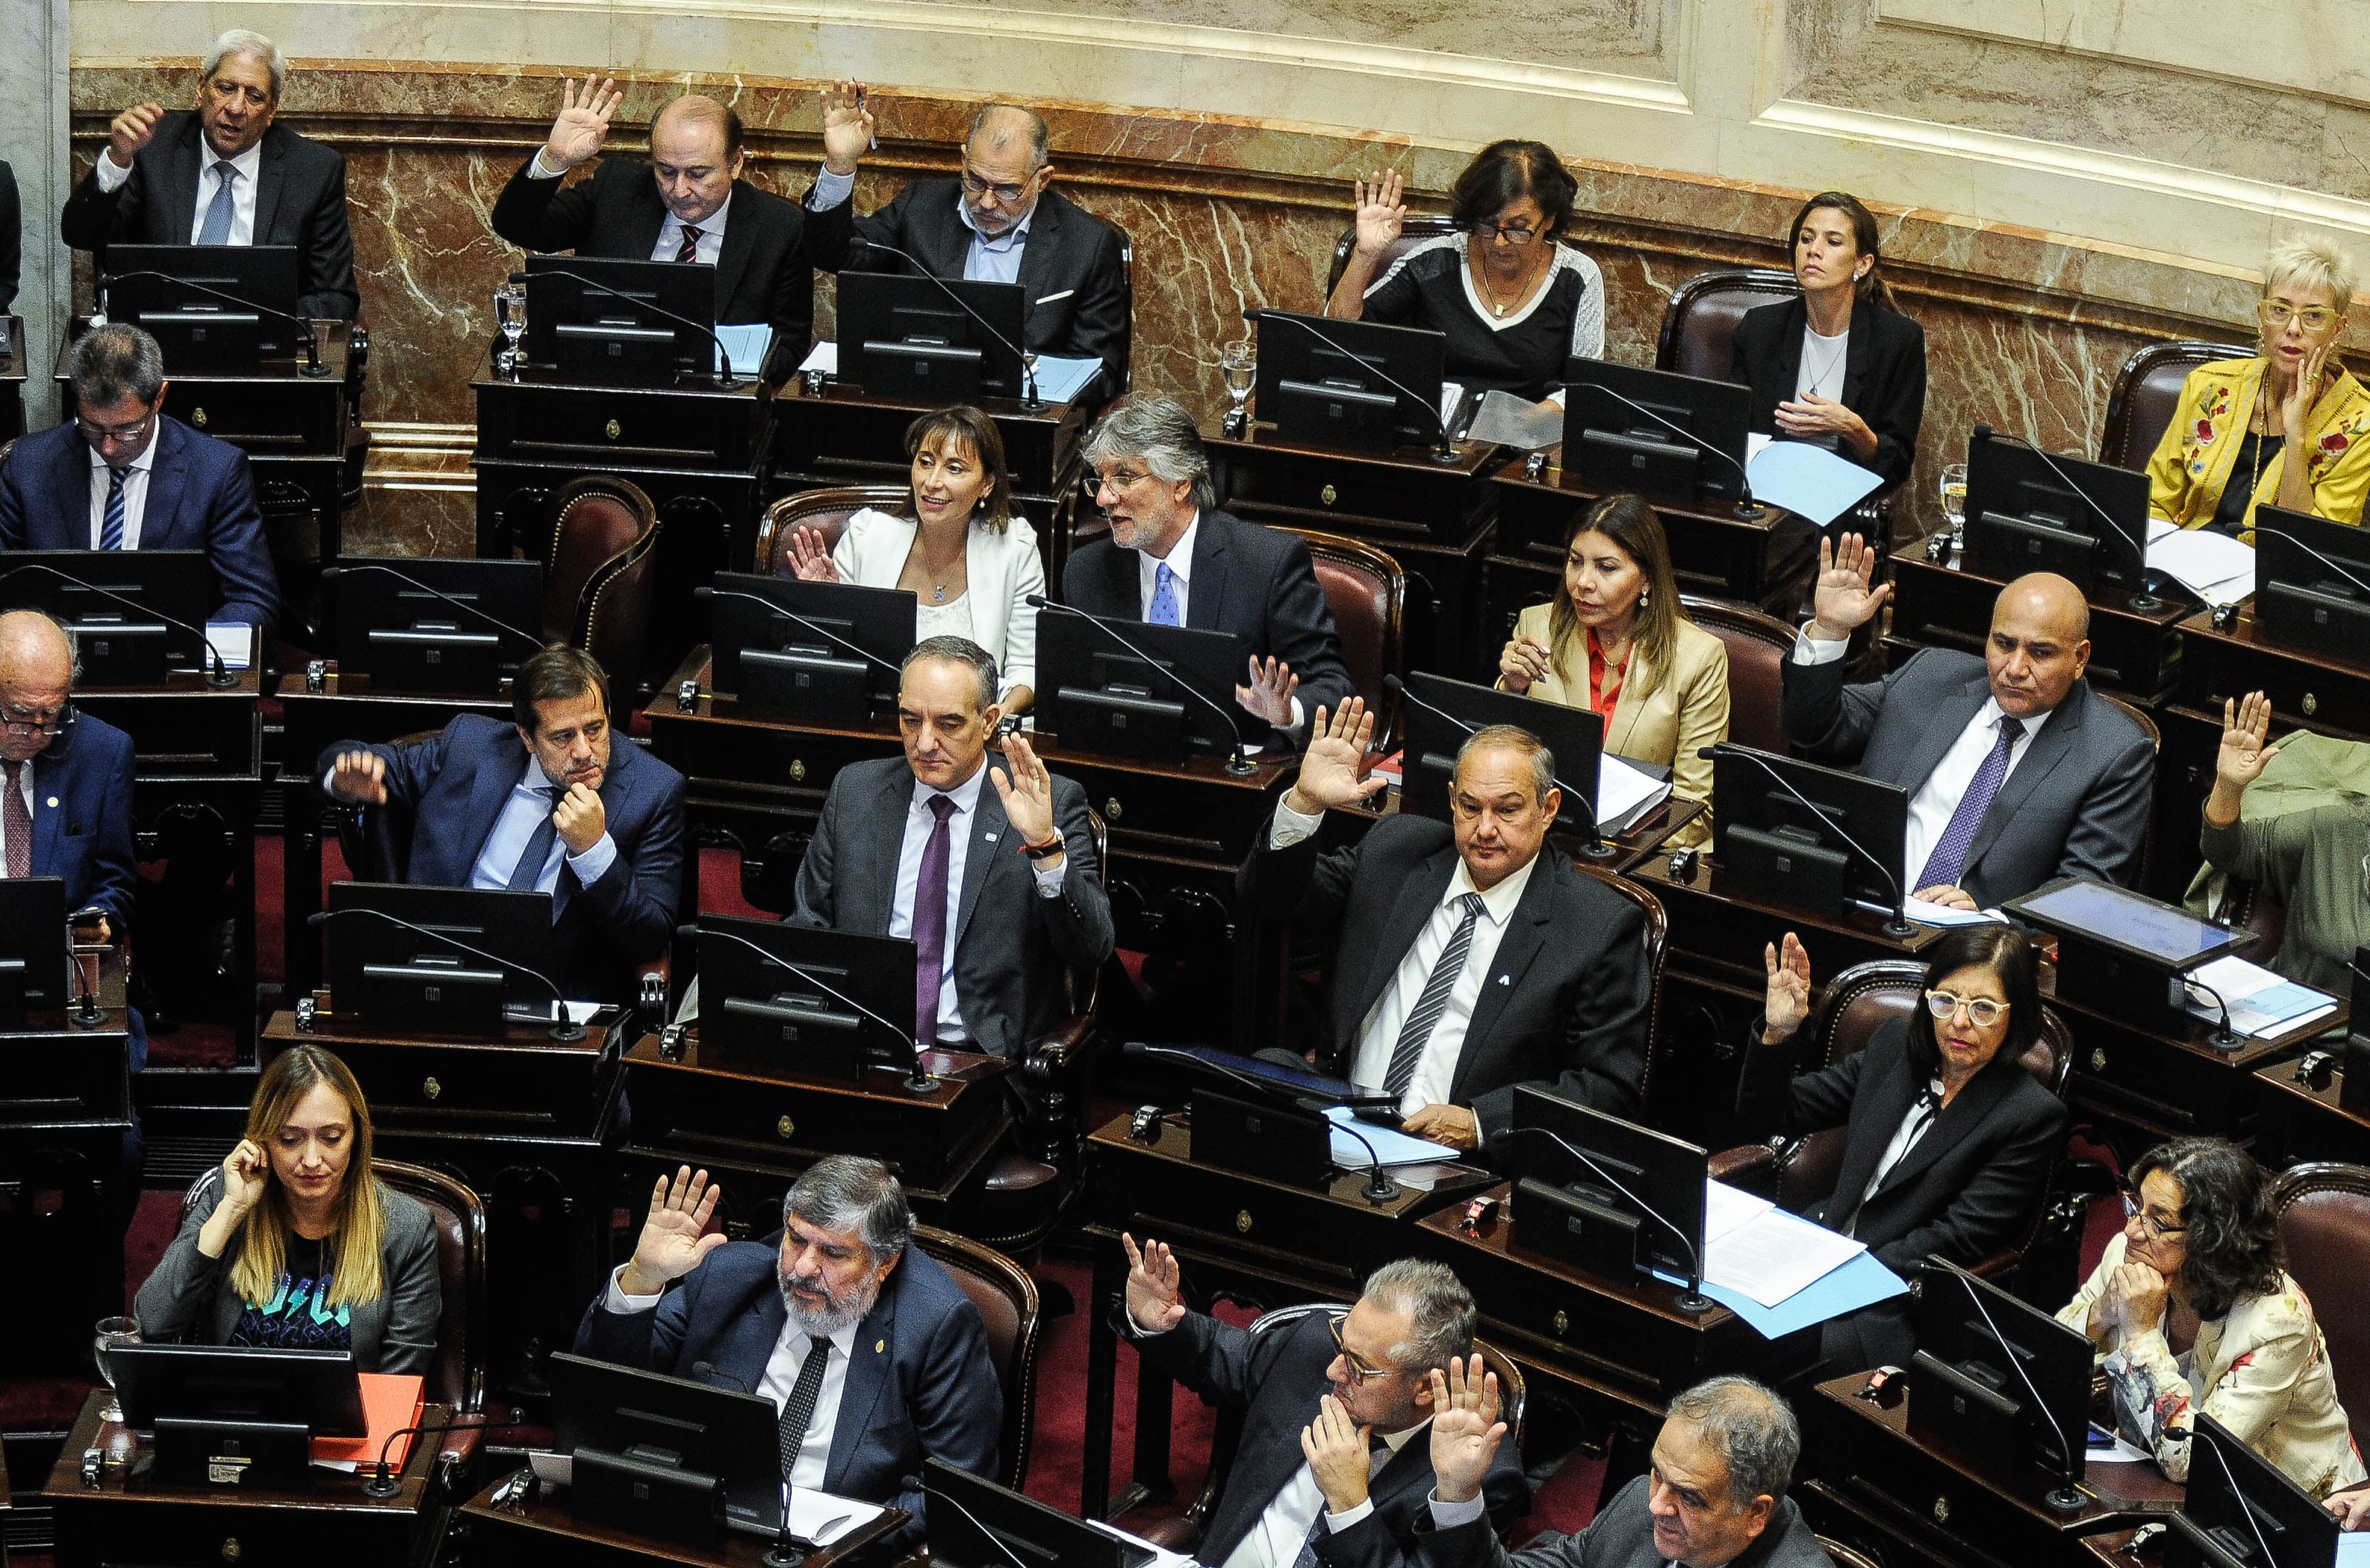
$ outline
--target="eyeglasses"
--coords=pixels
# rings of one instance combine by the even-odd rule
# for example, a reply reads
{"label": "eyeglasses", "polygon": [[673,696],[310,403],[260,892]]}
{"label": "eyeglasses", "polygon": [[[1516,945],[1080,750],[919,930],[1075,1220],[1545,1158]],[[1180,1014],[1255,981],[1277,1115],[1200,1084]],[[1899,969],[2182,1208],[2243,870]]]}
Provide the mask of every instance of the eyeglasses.
{"label": "eyeglasses", "polygon": [[1090,471],[1082,476],[1081,482],[1084,492],[1089,501],[1093,501],[1106,485],[1114,490],[1124,492],[1142,483],[1152,477],[1148,472],[1129,472],[1122,470],[1099,475]]}
{"label": "eyeglasses", "polygon": [[156,418],[156,410],[153,409],[139,421],[125,425],[112,426],[96,425],[78,417],[74,421],[79,433],[88,442],[112,441],[121,443],[138,440],[146,432]]}
{"label": "eyeglasses", "polygon": [[992,183],[967,167],[961,176],[962,190],[974,199],[990,193],[998,205],[1014,205],[1026,195],[1029,188],[1026,184]]}
{"label": "eyeglasses", "polygon": [[1513,247],[1527,246],[1541,237],[1540,232],[1523,225],[1501,226],[1492,222],[1484,221],[1474,224],[1472,232],[1486,243],[1501,238]]}
{"label": "eyeglasses", "polygon": [[39,719],[13,707],[0,710],[0,731],[14,738],[25,738],[34,736],[55,736],[73,725],[76,716],[73,704],[67,704],[48,719]]}
{"label": "eyeglasses", "polygon": [[2299,321],[2307,332],[2318,333],[2328,329],[2338,318],[2340,312],[2330,306],[2315,306],[2299,308],[2280,299],[2264,299],[2258,303],[2258,317],[2266,328],[2274,330],[2284,329],[2292,318]]}
{"label": "eyeglasses", "polygon": [[2184,1226],[2169,1226],[2160,1223],[2144,1210],[2138,1197],[2126,1186],[2120,1194],[2127,1221],[2135,1218],[2139,1220],[2144,1233],[2150,1240],[2183,1235],[2188,1228]]}
{"label": "eyeglasses", "polygon": [[1925,992],[1925,1001],[1929,1011],[1937,1020],[1949,1020],[1963,1007],[1972,1023],[1986,1028],[1999,1021],[2008,1012],[2010,1004],[1985,997],[1964,997],[1944,990],[1931,989]]}
{"label": "eyeglasses", "polygon": [[1391,1374],[1393,1368],[1375,1366],[1355,1353],[1349,1351],[1343,1342],[1342,1330],[1348,1314],[1344,1312],[1329,1313],[1329,1326],[1338,1353],[1349,1368],[1352,1381],[1361,1387]]}

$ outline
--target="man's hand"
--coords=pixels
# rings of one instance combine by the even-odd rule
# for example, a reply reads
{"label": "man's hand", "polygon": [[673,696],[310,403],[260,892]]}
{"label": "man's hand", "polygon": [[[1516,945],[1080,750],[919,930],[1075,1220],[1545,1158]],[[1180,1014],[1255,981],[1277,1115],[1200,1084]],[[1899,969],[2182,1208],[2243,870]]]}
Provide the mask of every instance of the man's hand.
{"label": "man's hand", "polygon": [[1436,1367],[1430,1372],[1432,1415],[1429,1442],[1437,1500],[1445,1503],[1470,1501],[1480,1493],[1481,1484],[1508,1426],[1500,1418],[1500,1392],[1494,1372],[1485,1372],[1478,1352],[1470,1359],[1453,1357],[1445,1374]]}
{"label": "man's hand", "polygon": [[1534,682],[1544,679],[1551,668],[1551,652],[1547,645],[1534,639],[1517,638],[1508,640],[1501,652],[1500,686],[1510,693],[1524,694]]}
{"label": "man's hand", "polygon": [[2364,1482],[2330,1494],[2325,1501],[2328,1510],[2339,1518],[2342,1529],[2348,1531],[2361,1530],[2370,1524],[2370,1482]]}
{"label": "man's hand", "polygon": [[545,167],[563,171],[599,155],[612,119],[624,96],[610,77],[595,83],[593,73],[587,73],[581,94],[574,80],[563,78],[564,106],[554,121],[544,149]]}
{"label": "man's hand", "polygon": [[355,750],[340,754],[336,759],[328,780],[328,790],[335,799],[352,804],[384,804],[389,799],[384,782],[385,761],[379,754],[367,750]]}
{"label": "man's hand", "polygon": [[1478,1119],[1469,1108],[1450,1104],[1430,1103],[1421,1107],[1404,1120],[1401,1129],[1409,1136],[1429,1139],[1463,1150],[1476,1149],[1479,1144]]}
{"label": "man's hand", "polygon": [[1364,777],[1367,746],[1372,737],[1375,719],[1365,711],[1362,698],[1351,698],[1329,719],[1326,709],[1318,709],[1297,778],[1284,798],[1286,805],[1305,815],[1319,815],[1329,809],[1359,803],[1387,788],[1388,780],[1381,776]]}
{"label": "man's hand", "polygon": [[2168,1294],[2163,1275],[2148,1264],[2127,1262],[2119,1265],[2109,1280],[2107,1298],[2108,1315],[2120,1325],[2125,1342],[2160,1325],[2163,1321]]}
{"label": "man's hand", "polygon": [[1140,1251],[1130,1235],[1122,1232],[1122,1242],[1130,1261],[1125,1297],[1127,1314],[1137,1326],[1150,1332],[1167,1332],[1182,1321],[1188,1311],[1182,1300],[1180,1271],[1168,1246],[1149,1239]]}
{"label": "man's hand", "polygon": [[1239,706],[1277,728],[1288,728],[1292,721],[1293,700],[1299,681],[1287,665],[1272,658],[1263,661],[1254,654],[1248,660],[1249,686],[1237,686],[1236,694]]}
{"label": "man's hand", "polygon": [[1372,175],[1369,179],[1353,180],[1355,252],[1369,262],[1375,261],[1401,236],[1407,209],[1402,198],[1403,178],[1397,170]]}
{"label": "man's hand", "polygon": [[137,154],[152,142],[165,111],[160,104],[149,100],[126,110],[113,119],[109,125],[108,154],[119,167],[130,169]]}
{"label": "man's hand", "polygon": [[598,792],[585,783],[572,784],[555,808],[554,820],[558,836],[570,856],[581,856],[596,846],[605,832],[605,810]]}
{"label": "man's hand", "polygon": [[1935,884],[1916,890],[1912,896],[1916,899],[1951,908],[1973,912],[1979,908],[1973,896],[1958,886],[1948,884]]}
{"label": "man's hand", "polygon": [[857,172],[862,155],[869,149],[875,133],[875,122],[866,105],[866,89],[860,83],[845,80],[835,82],[823,95],[823,135],[825,167],[835,175],[851,176]]}
{"label": "man's hand", "polygon": [[1317,1417],[1301,1433],[1301,1446],[1323,1494],[1328,1511],[1337,1514],[1345,1512],[1367,1501],[1372,1466],[1369,1446],[1373,1428],[1356,1423],[1333,1393],[1322,1395]]}
{"label": "man's hand", "polygon": [[1051,774],[1023,736],[1017,731],[1005,741],[1005,753],[1009,767],[1009,776],[991,768],[989,776],[1003,803],[1008,821],[1027,846],[1037,848],[1059,841],[1061,836],[1054,823]]}
{"label": "man's hand", "polygon": [[1809,1015],[1812,992],[1811,966],[1807,952],[1795,932],[1784,932],[1782,945],[1765,946],[1766,991],[1762,1040],[1765,1044],[1779,1044],[1789,1041]]}
{"label": "man's hand", "polygon": [[816,582],[838,582],[840,578],[831,556],[830,548],[820,531],[808,526],[800,526],[793,531],[788,544],[794,573],[800,580]]}
{"label": "man's hand", "polygon": [[102,946],[108,945],[111,940],[111,924],[106,914],[94,912],[77,918],[73,924],[73,940],[78,944]]}
{"label": "man's hand", "polygon": [[728,1239],[722,1232],[706,1233],[721,1192],[720,1184],[710,1185],[705,1170],[695,1172],[685,1164],[671,1181],[662,1174],[656,1182],[650,1208],[633,1256],[617,1281],[622,1291],[630,1297],[659,1294],[669,1282],[687,1274]]}
{"label": "man's hand", "polygon": [[1836,542],[1822,538],[1813,599],[1814,617],[1809,630],[1814,639],[1832,641],[1847,640],[1853,630],[1871,620],[1892,593],[1893,583],[1870,588],[1878,561],[1877,549],[1857,534],[1846,533]]}

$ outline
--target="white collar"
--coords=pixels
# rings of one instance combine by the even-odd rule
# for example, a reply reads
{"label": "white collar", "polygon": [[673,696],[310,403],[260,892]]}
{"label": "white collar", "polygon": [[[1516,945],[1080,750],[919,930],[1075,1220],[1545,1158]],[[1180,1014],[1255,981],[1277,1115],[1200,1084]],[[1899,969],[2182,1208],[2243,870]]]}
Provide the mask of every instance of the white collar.
{"label": "white collar", "polygon": [[1423,1432],[1432,1418],[1426,1416],[1414,1424],[1398,1432],[1383,1434],[1382,1440],[1393,1455],[1397,1454],[1420,1433]]}
{"label": "white collar", "polygon": [[[849,1323],[827,1337],[827,1343],[837,1350],[845,1359],[852,1361],[855,1339],[862,1325],[860,1320]],[[794,1337],[811,1339],[799,1324],[794,1316],[786,1316],[782,1338],[787,1343],[794,1343]]]}
{"label": "white collar", "polygon": [[[163,416],[160,409],[155,417],[160,423],[160,427],[152,436],[144,451],[126,467],[144,473],[152,471],[156,449],[162,433],[161,421]],[[93,469],[97,473],[109,472],[110,467],[98,450],[86,441],[84,444]]]}
{"label": "white collar", "polygon": [[[227,160],[247,183],[247,190],[257,190],[263,138],[259,137],[256,143],[242,153]],[[201,174],[212,171],[217,163],[224,161],[207,140],[201,126],[200,144]]]}
{"label": "white collar", "polygon": [[[2022,743],[2029,744],[2036,739],[2040,732],[2056,709],[2053,709],[2033,715],[2020,717],[2019,721],[2023,727]],[[1995,730],[1999,720],[2004,716],[1996,698],[1987,696],[1985,705],[1978,716],[1981,727]]]}
{"label": "white collar", "polygon": [[1200,515],[1198,508],[1189,525],[1165,556],[1156,557],[1142,551],[1147,572],[1155,570],[1155,563],[1163,562],[1168,565],[1173,578],[1190,582],[1192,568],[1193,549],[1197,538]]}
{"label": "white collar", "polygon": [[1469,893],[1478,893],[1483,902],[1484,913],[1494,927],[1503,928],[1519,904],[1529,879],[1539,863],[1540,856],[1548,851],[1544,847],[1521,868],[1510,873],[1487,891],[1478,889],[1461,855],[1443,898],[1444,904]]}
{"label": "white collar", "polygon": [[915,778],[911,810],[919,813],[928,810],[926,803],[934,795],[944,794],[953,800],[960,813],[969,814],[975,812],[989,767],[987,758],[984,755],[980,764],[969,778],[950,790],[941,791]]}
{"label": "white collar", "polygon": [[[697,225],[703,237],[715,236],[720,238],[725,230],[733,193],[729,189],[726,200],[717,210]],[[667,225],[673,225],[673,232],[679,235],[685,226],[675,213],[669,210],[662,229],[663,233]]]}

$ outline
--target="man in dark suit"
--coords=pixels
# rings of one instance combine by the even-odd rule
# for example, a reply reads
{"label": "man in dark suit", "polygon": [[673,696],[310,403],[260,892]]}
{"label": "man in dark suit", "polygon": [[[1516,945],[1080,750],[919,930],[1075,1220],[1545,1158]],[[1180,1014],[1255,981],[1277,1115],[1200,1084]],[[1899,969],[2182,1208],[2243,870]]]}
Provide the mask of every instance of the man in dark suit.
{"label": "man in dark suit", "polygon": [[[718,321],[770,324],[790,365],[805,355],[811,332],[814,263],[843,247],[853,214],[846,203],[812,213],[744,180],[743,127],[737,112],[712,98],[688,93],[667,105],[651,124],[650,164],[606,157],[590,179],[569,185],[563,176],[599,155],[623,92],[588,75],[581,91],[570,81],[546,144],[512,177],[493,208],[491,225],[504,239],[536,253],[572,250],[580,256],[703,264],[715,269]],[[823,136],[827,168],[852,173],[867,133],[850,108],[826,106]]]}
{"label": "man in dark suit", "polygon": [[722,1190],[686,1167],[658,1181],[635,1252],[587,1311],[574,1344],[577,1354],[759,1394],[780,1411],[780,1449],[786,1483],[898,1507],[913,1517],[888,1543],[900,1550],[919,1543],[927,1529],[921,1463],[934,1457],[977,1474],[994,1475],[1004,1402],[979,1309],[942,1265],[911,1244],[912,1216],[903,1189],[878,1160],[834,1155],[811,1165],[788,1192],[779,1241],[732,1241],[708,1228]]}
{"label": "man in dark suit", "polygon": [[1238,705],[1261,722],[1245,739],[1271,747],[1296,747],[1308,708],[1339,706],[1353,690],[1329,610],[1305,543],[1293,536],[1243,522],[1215,508],[1208,461],[1193,415],[1173,399],[1135,394],[1115,405],[1089,434],[1082,454],[1095,475],[1095,500],[1110,524],[1110,536],[1074,552],[1064,569],[1063,597],[1068,605],[1098,616],[1237,633],[1249,653],[1249,679],[1236,693]]}
{"label": "man in dark suit", "polygon": [[266,627],[278,608],[279,582],[266,545],[247,456],[237,448],[162,413],[167,386],[161,352],[155,340],[136,327],[117,323],[92,329],[74,345],[67,363],[74,420],[17,440],[0,473],[0,549],[201,549],[213,570],[216,591],[207,618]]}
{"label": "man in dark suit", "polygon": [[639,991],[639,966],[662,953],[673,938],[682,887],[685,778],[633,743],[612,744],[605,674],[588,654],[557,644],[527,659],[513,680],[514,724],[475,714],[459,715],[431,740],[398,747],[340,741],[322,753],[316,776],[328,797],[345,803],[401,805],[413,814],[406,881],[415,884],[551,893],[559,983],[571,997],[631,1003]]}
{"label": "man in dark suit", "polygon": [[[1213,1401],[1244,1412],[1241,1442],[1194,1558],[1220,1568],[1291,1568],[1312,1561],[1334,1568],[1397,1568],[1415,1559],[1412,1533],[1434,1482],[1426,1434],[1444,1370],[1485,1380],[1472,1342],[1478,1312],[1469,1293],[1444,1263],[1409,1259],[1387,1263],[1370,1275],[1348,1313],[1314,1313],[1259,1336],[1184,1307],[1179,1266],[1167,1244],[1122,1237],[1131,1263],[1119,1327],[1148,1363]],[[1473,1495],[1485,1498],[1489,1524],[1501,1533],[1513,1528],[1528,1507],[1529,1487],[1509,1445],[1475,1469]]]}
{"label": "man in dark suit", "polygon": [[153,101],[121,112],[109,125],[108,144],[70,195],[59,225],[65,246],[94,252],[95,265],[104,271],[110,244],[287,245],[297,248],[298,315],[351,321],[359,311],[341,153],[273,123],[285,81],[285,63],[271,40],[247,29],[231,29],[219,38],[201,71],[195,110],[167,112]]}
{"label": "man in dark suit", "polygon": [[1323,711],[1300,771],[1238,875],[1238,895],[1247,911],[1286,919],[1332,949],[1326,989],[1330,1031],[1317,1051],[1320,1064],[1363,1087],[1397,1094],[1407,1132],[1470,1149],[1507,1130],[1515,1086],[1526,1083],[1627,1118],[1640,1114],[1652,984],[1638,908],[1543,847],[1560,803],[1551,755],[1528,732],[1504,725],[1481,729],[1460,750],[1451,793],[1451,824],[1405,813],[1385,818],[1352,847],[1320,855],[1317,835],[1327,811],[1369,800],[1386,781],[1359,776],[1374,721],[1355,698],[1329,717]]}
{"label": "man in dark suit", "polygon": [[[962,175],[912,180],[879,211],[854,223],[857,239],[891,248],[869,253],[858,244],[845,259],[824,259],[831,269],[910,272],[915,262],[938,277],[1018,283],[1024,288],[1024,346],[1033,353],[1101,361],[1101,378],[1082,395],[1098,405],[1123,392],[1128,368],[1131,307],[1119,232],[1050,187],[1056,172],[1048,160],[1047,127],[1036,114],[1016,106],[990,103],[974,115],[963,149]],[[838,188],[828,172],[817,181],[810,204],[831,200]]]}
{"label": "man in dark suit", "polygon": [[1997,596],[1983,659],[1950,650],[1926,649],[1879,682],[1847,686],[1844,661],[1848,637],[1875,616],[1893,585],[1870,588],[1876,553],[1855,534],[1823,542],[1813,611],[1784,668],[1782,726],[1815,760],[1901,786],[1910,793],[1903,869],[1907,887],[1919,898],[1962,909],[1990,908],[2064,876],[2080,874],[2128,884],[2136,874],[2152,797],[2156,748],[2137,724],[2093,690],[2083,676],[2089,654],[2088,606],[2076,584],[2056,574],[2036,573],[2011,582]]}

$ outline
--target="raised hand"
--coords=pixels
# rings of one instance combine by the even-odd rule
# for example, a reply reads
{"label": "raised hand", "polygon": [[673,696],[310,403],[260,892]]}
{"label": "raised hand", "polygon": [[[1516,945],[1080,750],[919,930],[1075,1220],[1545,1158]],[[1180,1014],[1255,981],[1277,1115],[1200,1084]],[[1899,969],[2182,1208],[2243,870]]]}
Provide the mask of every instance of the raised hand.
{"label": "raised hand", "polygon": [[1005,753],[1010,775],[992,768],[989,774],[1013,828],[1030,847],[1041,847],[1061,838],[1054,821],[1051,774],[1024,737],[1017,731],[1005,740]]}
{"label": "raised hand", "polygon": [[1781,947],[1773,943],[1765,946],[1766,993],[1762,1040],[1766,1045],[1788,1043],[1810,1014],[1812,989],[1811,967],[1806,950],[1793,931],[1785,932]]}
{"label": "raised hand", "polygon": [[1402,200],[1403,178],[1396,169],[1353,181],[1355,213],[1354,250],[1368,261],[1378,259],[1401,236],[1407,209]]}
{"label": "raised hand", "polygon": [[1277,727],[1287,728],[1291,725],[1293,700],[1299,681],[1287,665],[1272,658],[1263,661],[1254,654],[1248,658],[1249,685],[1236,687],[1237,700],[1246,710]]}
{"label": "raised hand", "polygon": [[1181,1297],[1181,1273],[1168,1246],[1149,1239],[1141,1249],[1125,1232],[1122,1239],[1131,1263],[1125,1296],[1128,1316],[1139,1327],[1150,1332],[1165,1332],[1180,1323],[1188,1312]]}
{"label": "raised hand", "polygon": [[836,582],[841,580],[830,555],[830,548],[819,531],[807,525],[793,529],[788,544],[793,571],[800,580],[817,582]]}
{"label": "raised hand", "polygon": [[340,754],[335,761],[327,786],[331,795],[339,801],[356,804],[385,804],[388,798],[384,783],[385,761],[377,752],[358,749]]}
{"label": "raised hand", "polygon": [[2226,783],[2240,792],[2260,777],[2268,762],[2280,752],[2278,746],[2266,744],[2273,705],[2263,691],[2254,691],[2235,701],[2226,698],[2222,735],[2216,756],[2216,785]]}
{"label": "raised hand", "polygon": [[1371,1426],[1357,1424],[1333,1393],[1321,1396],[1318,1414],[1301,1434],[1301,1447],[1330,1512],[1344,1513],[1367,1500],[1371,1473]]}
{"label": "raised hand", "polygon": [[1480,1493],[1482,1481],[1508,1428],[1500,1418],[1500,1392],[1494,1372],[1485,1372],[1479,1354],[1469,1358],[1453,1357],[1445,1373],[1437,1367],[1429,1372],[1433,1412],[1429,1441],[1437,1498],[1444,1502],[1467,1501]]}
{"label": "raised hand", "polygon": [[1846,640],[1853,630],[1872,619],[1892,592],[1893,583],[1870,587],[1878,563],[1877,549],[1858,534],[1846,533],[1836,542],[1822,538],[1819,553],[1819,570],[1814,588],[1812,636],[1824,641]]}
{"label": "raised hand", "polygon": [[1501,651],[1500,687],[1513,694],[1524,694],[1533,683],[1546,678],[1551,667],[1551,652],[1546,644],[1531,638],[1516,638],[1509,640]]}
{"label": "raised hand", "polygon": [[696,1172],[686,1164],[671,1180],[662,1173],[656,1183],[649,1210],[633,1255],[618,1280],[621,1290],[628,1296],[656,1295],[671,1282],[690,1273],[728,1239],[721,1231],[707,1233],[721,1192],[720,1184],[711,1185],[704,1170]]}
{"label": "raised hand", "polygon": [[605,809],[599,793],[589,785],[581,782],[569,786],[564,797],[558,803],[553,815],[557,832],[570,856],[581,856],[597,845],[605,831]]}
{"label": "raised hand", "polygon": [[1317,815],[1329,809],[1357,804],[1387,788],[1387,778],[1365,775],[1366,750],[1374,731],[1374,719],[1359,698],[1351,698],[1329,719],[1326,709],[1318,709],[1297,778],[1285,797],[1286,804],[1306,815]]}
{"label": "raised hand", "polygon": [[861,83],[841,79],[823,93],[823,137],[826,168],[837,175],[854,175],[875,133],[875,121],[866,104],[866,90]]}
{"label": "raised hand", "polygon": [[588,72],[581,94],[574,80],[563,78],[564,105],[554,121],[544,150],[545,166],[564,170],[599,155],[612,119],[624,96],[610,77],[595,82],[594,74]]}
{"label": "raised hand", "polygon": [[113,119],[109,129],[108,155],[120,168],[131,169],[135,156],[152,141],[165,111],[160,104],[150,100],[128,109]]}

